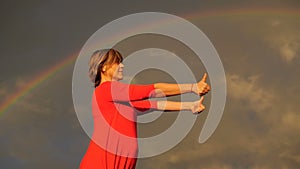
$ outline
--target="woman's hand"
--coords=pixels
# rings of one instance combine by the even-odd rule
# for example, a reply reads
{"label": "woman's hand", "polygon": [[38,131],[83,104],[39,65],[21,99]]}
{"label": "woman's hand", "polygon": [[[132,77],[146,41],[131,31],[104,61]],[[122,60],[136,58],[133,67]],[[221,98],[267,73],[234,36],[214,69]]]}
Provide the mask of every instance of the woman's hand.
{"label": "woman's hand", "polygon": [[204,99],[204,96],[202,96],[199,100],[192,103],[191,110],[194,114],[198,114],[202,112],[205,108],[205,107],[202,103]]}
{"label": "woman's hand", "polygon": [[196,94],[202,96],[209,92],[211,88],[210,87],[206,82],[207,76],[206,72],[203,77],[198,83],[194,84],[192,84],[192,91]]}

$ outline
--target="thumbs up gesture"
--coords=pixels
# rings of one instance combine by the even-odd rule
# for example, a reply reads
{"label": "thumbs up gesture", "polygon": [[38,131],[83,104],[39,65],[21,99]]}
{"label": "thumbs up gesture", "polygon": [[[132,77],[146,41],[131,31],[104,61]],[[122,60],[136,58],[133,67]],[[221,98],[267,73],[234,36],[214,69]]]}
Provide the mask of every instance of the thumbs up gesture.
{"label": "thumbs up gesture", "polygon": [[204,96],[201,96],[201,98],[199,100],[192,103],[191,110],[194,114],[198,114],[202,112],[205,108],[205,107],[202,103],[204,99]]}
{"label": "thumbs up gesture", "polygon": [[207,73],[204,73],[203,78],[197,83],[192,85],[192,90],[194,93],[199,95],[202,96],[209,92],[211,88],[210,87],[206,82],[207,77]]}

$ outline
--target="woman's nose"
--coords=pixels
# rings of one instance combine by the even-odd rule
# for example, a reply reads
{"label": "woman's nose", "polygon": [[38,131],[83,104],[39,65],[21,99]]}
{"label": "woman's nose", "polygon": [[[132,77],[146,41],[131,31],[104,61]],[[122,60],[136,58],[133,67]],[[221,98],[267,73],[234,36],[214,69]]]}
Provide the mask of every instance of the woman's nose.
{"label": "woman's nose", "polygon": [[124,64],[120,63],[119,67],[120,66],[122,69],[124,66]]}

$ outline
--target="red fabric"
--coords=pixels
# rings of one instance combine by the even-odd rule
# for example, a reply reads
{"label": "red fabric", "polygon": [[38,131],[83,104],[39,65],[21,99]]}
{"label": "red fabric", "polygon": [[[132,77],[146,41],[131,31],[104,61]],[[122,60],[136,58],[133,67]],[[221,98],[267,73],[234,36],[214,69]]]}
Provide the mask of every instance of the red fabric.
{"label": "red fabric", "polygon": [[130,85],[114,81],[112,82],[105,82],[103,83],[95,89],[92,101],[92,109],[94,121],[94,129],[92,139],[80,165],[80,169],[134,169],[136,165],[136,159],[138,150],[137,139],[136,118],[137,114],[157,107],[156,101],[144,100],[150,97],[154,90],[154,85]]}

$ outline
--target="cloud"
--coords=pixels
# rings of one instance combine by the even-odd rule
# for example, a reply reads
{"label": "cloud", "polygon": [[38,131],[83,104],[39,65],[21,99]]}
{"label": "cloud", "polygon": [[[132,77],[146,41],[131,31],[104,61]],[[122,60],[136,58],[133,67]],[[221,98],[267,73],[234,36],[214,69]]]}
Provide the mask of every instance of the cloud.
{"label": "cloud", "polygon": [[[281,86],[276,87],[270,83],[268,84],[261,84],[260,81],[263,77],[262,75],[253,75],[246,77],[240,75],[234,74],[229,74],[227,79],[228,85],[228,94],[230,98],[235,100],[235,102],[245,102],[244,109],[252,110],[252,113],[256,113],[260,120],[271,125],[280,125],[280,129],[286,128],[288,129],[300,129],[300,123],[296,122],[300,120],[300,115],[295,112],[297,112],[294,104],[288,98],[289,93],[283,93],[280,91]],[[292,88],[294,86],[289,86]]]}
{"label": "cloud", "polygon": [[[249,41],[253,38],[254,42],[253,47],[263,42],[259,47],[262,49],[255,48],[259,53],[261,60],[266,58],[271,59],[280,59],[285,63],[290,63],[294,61],[298,58],[300,50],[300,34],[298,26],[296,23],[298,23],[299,17],[284,17],[279,15],[277,16],[271,16],[264,18],[258,18],[253,22],[245,22],[241,29],[247,37]],[[272,58],[267,58],[270,54]]]}
{"label": "cloud", "polygon": [[[249,121],[242,121],[245,128],[244,132],[247,132],[250,137],[255,136],[256,138],[252,140],[247,139],[236,138],[238,143],[247,147],[249,147],[249,152],[252,148],[256,152],[258,157],[268,154],[272,157],[271,161],[277,159],[282,168],[287,165],[291,165],[290,161],[292,161],[299,164],[300,154],[299,152],[295,152],[294,150],[299,148],[298,142],[300,141],[300,137],[295,133],[298,133],[300,129],[300,116],[297,112],[297,106],[290,102],[289,97],[283,94],[279,95],[277,91],[281,90],[269,84],[265,86],[259,83],[261,76],[259,75],[253,75],[248,77],[244,77],[240,75],[230,74],[228,79],[229,95],[232,99],[233,103],[238,104],[245,101],[248,104],[243,105],[243,110],[256,116],[254,123],[249,123]],[[273,152],[279,154],[278,156],[274,156]],[[266,168],[271,165],[272,164],[267,164]],[[264,138],[257,138],[258,135]],[[256,167],[261,169],[261,165]],[[247,127],[251,125],[252,129]],[[252,115],[247,117],[253,117]],[[257,128],[254,126],[260,126]]]}
{"label": "cloud", "polygon": [[[287,86],[284,81],[275,85],[267,79],[264,83],[260,80],[267,78],[266,72],[262,72],[259,66],[266,67],[272,76],[277,69],[277,65],[268,62],[265,54],[274,56],[273,60],[277,60],[287,63],[293,63],[299,59],[299,31],[280,19],[275,19],[268,28],[244,17],[242,22],[228,22],[223,18],[208,21],[199,19],[201,28],[211,36],[213,42],[218,42],[217,48],[223,60],[227,62],[225,66],[228,76],[228,98],[223,118],[215,134],[204,144],[198,144],[197,140],[206,114],[199,116],[197,123],[186,139],[172,150],[160,156],[147,159],[142,163],[140,168],[184,168],[188,169],[211,168],[229,169],[234,168],[274,169],[279,168],[300,168],[300,156],[299,119],[297,95],[295,91],[299,91],[299,85]],[[19,103],[10,113],[1,118],[1,142],[8,142],[1,145],[1,166],[5,168],[14,168],[15,161],[11,162],[4,162],[7,155],[27,162],[16,168],[75,168],[73,163],[84,154],[87,144],[83,146],[84,139],[89,140],[82,130],[68,101],[72,98],[65,92],[70,90],[70,82],[58,79],[57,84],[67,84],[64,88],[59,85],[50,85],[34,93],[34,97],[28,97]],[[0,95],[10,93],[7,89],[24,87],[24,81],[22,80],[9,86],[4,91],[1,86]],[[238,34],[244,29],[239,26],[247,22],[253,25],[249,30],[253,34]],[[261,32],[257,33],[255,37],[251,36],[259,29],[265,29]],[[288,93],[294,95],[295,100],[291,101]],[[229,68],[233,72],[239,72],[234,74],[228,73]],[[262,38],[265,43],[260,46]],[[151,130],[160,126],[154,126]],[[258,65],[261,60],[263,64]],[[43,89],[43,94],[39,93]]]}
{"label": "cloud", "polygon": [[300,114],[295,112],[286,112],[285,114],[284,112],[283,118],[281,120],[281,124],[287,128],[293,131],[299,131],[300,129],[300,123],[299,125],[300,118]]}
{"label": "cloud", "polygon": [[200,125],[204,118],[198,119],[194,128],[185,140],[165,155],[154,157],[146,163],[139,164],[145,168],[151,168],[154,162],[158,168],[180,168],[193,169],[202,168],[206,169],[221,168],[227,169],[242,168],[270,169],[283,168],[297,168],[300,164],[299,142],[300,138],[298,134],[300,127],[300,117],[297,113],[295,105],[289,103],[289,99],[278,99],[278,88],[270,84],[262,84],[260,79],[264,78],[262,74],[247,75],[227,73],[228,91],[228,98],[223,118],[220,125],[212,137],[205,144],[197,144],[197,137],[202,126]]}
{"label": "cloud", "polygon": [[278,117],[276,115],[272,115],[270,118],[266,112],[274,112],[274,104],[276,101],[276,90],[272,89],[272,86],[268,85],[268,87],[264,87],[263,85],[259,83],[262,76],[258,74],[245,77],[235,74],[229,74],[227,79],[228,85],[228,95],[233,99],[239,102],[243,102],[245,103],[244,108],[247,108],[253,111],[256,115],[260,116],[260,119],[264,119],[265,122],[272,120],[273,122],[278,120]]}
{"label": "cloud", "polygon": [[268,26],[263,35],[265,39],[265,41],[270,45],[268,46],[278,52],[281,58],[285,63],[289,63],[293,61],[297,58],[299,54],[300,42],[300,34],[297,28],[292,23],[292,25],[280,20],[274,20],[270,23],[270,27],[269,28]]}
{"label": "cloud", "polygon": [[299,50],[299,42],[300,38],[297,38],[297,36],[298,32],[294,32],[293,35],[277,35],[273,37],[270,37],[269,42],[270,42],[270,46],[278,51],[283,61],[287,62],[285,63],[289,63],[291,62],[297,57]]}
{"label": "cloud", "polygon": [[293,61],[293,60],[296,56],[296,52],[297,48],[294,48],[288,44],[292,43],[290,42],[285,42],[285,44],[284,42],[280,48],[280,54],[283,60],[289,63],[289,62]]}
{"label": "cloud", "polygon": [[[0,157],[1,168],[60,168],[75,168],[86,148],[88,140],[85,134],[82,130],[73,108],[69,108],[72,106],[72,99],[69,80],[65,76],[61,76],[58,80],[45,83],[36,88],[35,88],[20,99],[6,112],[1,116],[0,120],[1,136],[3,144],[0,147],[1,150]],[[28,78],[14,78],[4,84],[3,85],[4,89],[9,89],[9,91],[5,90],[6,92],[11,94],[27,85],[24,80]],[[62,84],[68,84],[63,87]],[[67,77],[71,77],[70,73]]]}

